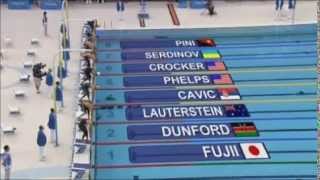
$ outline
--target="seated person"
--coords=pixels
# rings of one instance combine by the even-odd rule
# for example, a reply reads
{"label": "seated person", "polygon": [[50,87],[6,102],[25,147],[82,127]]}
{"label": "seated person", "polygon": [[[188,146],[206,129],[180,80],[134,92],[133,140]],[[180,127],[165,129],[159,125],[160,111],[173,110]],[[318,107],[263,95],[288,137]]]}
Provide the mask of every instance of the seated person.
{"label": "seated person", "polygon": [[215,8],[212,2],[212,0],[208,0],[207,7],[208,12],[210,16],[218,14],[215,12]]}

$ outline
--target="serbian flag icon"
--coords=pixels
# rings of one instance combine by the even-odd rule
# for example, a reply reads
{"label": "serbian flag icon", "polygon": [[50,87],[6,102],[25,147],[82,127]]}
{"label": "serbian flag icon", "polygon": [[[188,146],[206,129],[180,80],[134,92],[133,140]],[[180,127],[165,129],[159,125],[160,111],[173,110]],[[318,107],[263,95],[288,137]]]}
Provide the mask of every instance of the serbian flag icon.
{"label": "serbian flag icon", "polygon": [[226,70],[225,64],[222,62],[218,61],[214,61],[212,62],[206,62],[207,70],[210,71],[221,71]]}
{"label": "serbian flag icon", "polygon": [[245,157],[245,159],[269,159],[269,156],[267,152],[263,143],[240,143],[241,148],[243,153]]}
{"label": "serbian flag icon", "polygon": [[222,89],[218,89],[218,90],[220,97],[221,100],[240,100],[240,96],[238,91],[237,88],[220,88]]}

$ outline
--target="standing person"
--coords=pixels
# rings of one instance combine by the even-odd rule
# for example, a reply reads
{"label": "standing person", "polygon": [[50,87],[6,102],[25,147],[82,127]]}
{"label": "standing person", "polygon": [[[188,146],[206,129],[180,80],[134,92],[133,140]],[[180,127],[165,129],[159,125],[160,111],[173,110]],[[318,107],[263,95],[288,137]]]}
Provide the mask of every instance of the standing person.
{"label": "standing person", "polygon": [[294,24],[295,18],[295,14],[296,0],[289,0],[288,3],[288,8],[290,13],[291,21],[292,19],[292,24]]}
{"label": "standing person", "polygon": [[48,22],[47,13],[45,10],[43,13],[42,23],[44,30],[44,35],[47,36],[48,36],[48,30],[47,32],[48,28]]}
{"label": "standing person", "polygon": [[42,131],[44,131],[44,127],[41,125],[40,124],[37,136],[37,144],[39,148],[40,161],[44,161],[45,160],[45,156],[44,149],[47,142],[47,139],[45,133]]}
{"label": "standing person", "polygon": [[82,118],[80,121],[79,125],[79,129],[81,130],[83,134],[82,136],[82,140],[86,140],[87,141],[89,140],[88,129],[87,124],[87,120]]}
{"label": "standing person", "polygon": [[5,172],[4,170],[4,180],[10,180],[10,174],[11,170],[12,162],[10,151],[10,149],[8,145],[5,145],[3,149],[4,149],[4,153],[2,155],[2,162],[3,160],[2,164],[4,168]]}
{"label": "standing person", "polygon": [[276,8],[277,12],[278,10],[282,10],[282,8],[284,4],[284,0],[275,0],[276,6]]}
{"label": "standing person", "polygon": [[47,75],[46,74],[45,72],[42,72],[42,69],[47,65],[40,63],[34,65],[32,70],[33,72],[33,77],[35,85],[36,90],[38,94],[40,93],[40,89],[42,78],[42,77]]}
{"label": "standing person", "polygon": [[55,100],[60,103],[60,108],[63,108],[64,104],[63,106],[63,93],[61,88],[60,83],[59,81],[56,82],[55,93]]}
{"label": "standing person", "polygon": [[48,71],[46,75],[46,82],[47,86],[51,87],[53,84],[53,80],[52,69],[48,69]]}
{"label": "standing person", "polygon": [[47,123],[49,130],[50,128],[50,142],[53,143],[56,141],[56,132],[57,118],[54,108],[52,108],[51,107],[49,116],[48,125]]}
{"label": "standing person", "polygon": [[276,17],[278,18],[283,15],[281,13],[284,3],[284,0],[275,0],[276,6],[276,14],[277,12]]}

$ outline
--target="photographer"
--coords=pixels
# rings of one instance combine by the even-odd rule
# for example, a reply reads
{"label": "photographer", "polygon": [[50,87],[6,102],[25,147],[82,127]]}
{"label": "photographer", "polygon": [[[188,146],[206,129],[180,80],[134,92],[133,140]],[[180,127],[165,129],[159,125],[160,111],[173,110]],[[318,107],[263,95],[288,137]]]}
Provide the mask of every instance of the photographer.
{"label": "photographer", "polygon": [[40,89],[42,78],[44,75],[45,77],[47,73],[46,72],[42,72],[42,69],[45,68],[46,65],[41,63],[37,63],[39,64],[35,64],[32,69],[33,73],[33,77],[36,89],[38,94],[40,93]]}

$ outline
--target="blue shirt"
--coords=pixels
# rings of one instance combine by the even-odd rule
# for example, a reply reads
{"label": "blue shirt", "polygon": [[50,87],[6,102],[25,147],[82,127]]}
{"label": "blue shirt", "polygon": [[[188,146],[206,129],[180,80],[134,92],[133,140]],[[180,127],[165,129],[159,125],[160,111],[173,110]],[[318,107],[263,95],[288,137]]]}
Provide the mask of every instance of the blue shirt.
{"label": "blue shirt", "polygon": [[62,91],[60,87],[56,87],[55,94],[56,92],[55,96],[56,94],[56,101],[62,101],[63,99],[63,95]]}
{"label": "blue shirt", "polygon": [[10,168],[12,163],[11,157],[10,153],[6,152],[4,154],[3,152],[2,158],[2,162],[3,160],[2,165],[6,168]]}
{"label": "blue shirt", "polygon": [[53,112],[52,111],[49,115],[49,119],[48,124],[49,129],[56,129],[56,125],[57,121],[56,123],[57,119],[56,114]]}
{"label": "blue shirt", "polygon": [[46,76],[46,83],[48,86],[52,86],[53,84],[53,78],[52,74],[48,72]]}
{"label": "blue shirt", "polygon": [[43,131],[39,130],[38,132],[37,139],[37,144],[40,146],[45,146],[47,141],[46,136]]}

